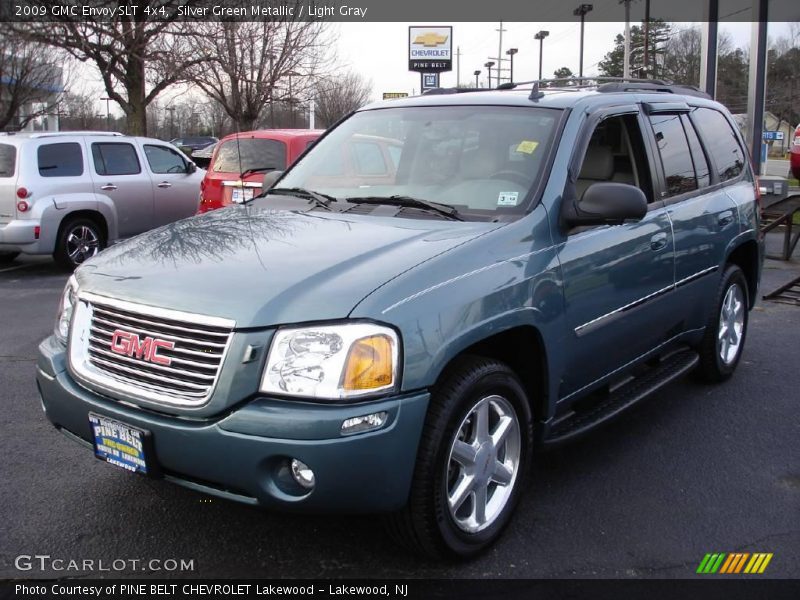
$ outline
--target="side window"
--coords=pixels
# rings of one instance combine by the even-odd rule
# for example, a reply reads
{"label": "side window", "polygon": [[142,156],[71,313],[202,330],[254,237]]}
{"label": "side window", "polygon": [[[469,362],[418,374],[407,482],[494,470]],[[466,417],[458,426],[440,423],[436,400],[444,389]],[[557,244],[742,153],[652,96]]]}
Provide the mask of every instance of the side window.
{"label": "side window", "polygon": [[682,115],[681,120],[688,139],[690,149],[699,188],[707,187],[710,183],[710,172],[709,165],[696,132],[690,120],[686,115]]}
{"label": "side window", "polygon": [[46,144],[39,146],[37,154],[39,174],[43,177],[54,177],[77,176],[82,175],[84,170],[83,161],[83,155],[80,144],[73,142],[61,143]]}
{"label": "side window", "polygon": [[593,131],[575,185],[576,198],[581,198],[588,187],[598,182],[618,182],[639,187],[644,193],[649,203],[653,202],[653,195],[646,149],[637,117],[633,114],[609,117],[600,122]]}
{"label": "side window", "polygon": [[657,114],[649,117],[652,126],[659,151],[664,172],[667,196],[673,196],[696,190],[698,185],[686,135],[680,120],[680,115],[672,114]]}
{"label": "side window", "polygon": [[171,149],[163,146],[149,145],[144,145],[144,152],[149,165],[152,172],[160,174],[179,173],[186,173],[186,163],[177,151]]}
{"label": "side window", "polygon": [[380,146],[378,144],[366,142],[354,142],[352,146],[355,165],[355,172],[360,175],[383,175],[387,173],[387,169]]}
{"label": "side window", "polygon": [[136,151],[133,145],[126,143],[92,143],[92,152],[95,170],[100,175],[106,175],[113,176],[139,174],[141,169]]}
{"label": "side window", "polygon": [[719,111],[708,108],[698,108],[692,114],[692,119],[698,126],[707,150],[717,167],[717,173],[721,182],[736,178],[745,168],[745,155],[728,120]]}

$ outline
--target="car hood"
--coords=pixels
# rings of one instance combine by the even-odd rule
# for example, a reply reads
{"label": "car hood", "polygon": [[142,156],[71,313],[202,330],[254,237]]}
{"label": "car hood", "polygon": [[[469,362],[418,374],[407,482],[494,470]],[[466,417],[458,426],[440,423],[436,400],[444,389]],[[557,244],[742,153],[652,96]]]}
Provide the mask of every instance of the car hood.
{"label": "car hood", "polygon": [[235,320],[237,329],[346,317],[361,299],[389,280],[431,258],[499,226],[495,223],[458,222],[432,219],[421,220],[321,212],[297,212],[252,206],[233,206],[166,225],[111,247],[81,267],[76,275],[81,290],[138,303]]}

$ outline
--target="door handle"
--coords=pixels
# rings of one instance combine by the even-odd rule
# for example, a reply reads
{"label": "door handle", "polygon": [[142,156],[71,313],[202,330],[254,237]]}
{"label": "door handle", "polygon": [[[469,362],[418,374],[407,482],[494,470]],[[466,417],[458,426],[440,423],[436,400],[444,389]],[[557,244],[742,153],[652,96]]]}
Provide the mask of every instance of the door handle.
{"label": "door handle", "polygon": [[163,181],[157,184],[157,187],[162,188],[168,188],[172,187],[172,184],[166,181]]}
{"label": "door handle", "polygon": [[718,224],[720,227],[724,227],[731,223],[734,219],[733,212],[729,210],[724,212],[723,212],[718,215]]}
{"label": "door handle", "polygon": [[108,191],[112,191],[118,189],[116,185],[109,183],[102,186],[101,185],[101,190]]}
{"label": "door handle", "polygon": [[662,232],[651,237],[650,244],[651,250],[656,251],[663,249],[667,245],[668,241],[668,237],[666,233]]}

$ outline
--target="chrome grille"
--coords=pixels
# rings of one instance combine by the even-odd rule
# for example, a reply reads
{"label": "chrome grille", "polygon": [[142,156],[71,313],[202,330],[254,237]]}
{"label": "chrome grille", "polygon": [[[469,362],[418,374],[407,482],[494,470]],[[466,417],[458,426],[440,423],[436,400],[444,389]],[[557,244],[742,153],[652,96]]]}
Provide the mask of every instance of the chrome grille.
{"label": "chrome grille", "polygon": [[[113,392],[122,392],[125,397],[188,406],[199,406],[209,399],[215,387],[230,340],[234,323],[227,320],[153,308],[86,294],[81,297],[83,319],[85,331],[78,342],[72,339],[72,346],[82,346],[82,352],[71,351],[71,364],[83,378]],[[160,344],[155,355],[149,355],[151,344]]]}

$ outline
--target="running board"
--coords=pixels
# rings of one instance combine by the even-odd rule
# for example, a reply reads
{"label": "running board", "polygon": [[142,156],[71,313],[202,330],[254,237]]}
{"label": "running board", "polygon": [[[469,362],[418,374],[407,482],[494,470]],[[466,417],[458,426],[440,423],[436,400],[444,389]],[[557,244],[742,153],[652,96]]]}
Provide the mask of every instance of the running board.
{"label": "running board", "polygon": [[623,385],[597,404],[585,410],[574,412],[558,420],[552,427],[542,445],[548,447],[559,445],[574,440],[598,426],[611,420],[628,408],[655,392],[664,386],[688,373],[699,363],[699,356],[695,350],[683,349],[666,357],[648,371]]}

